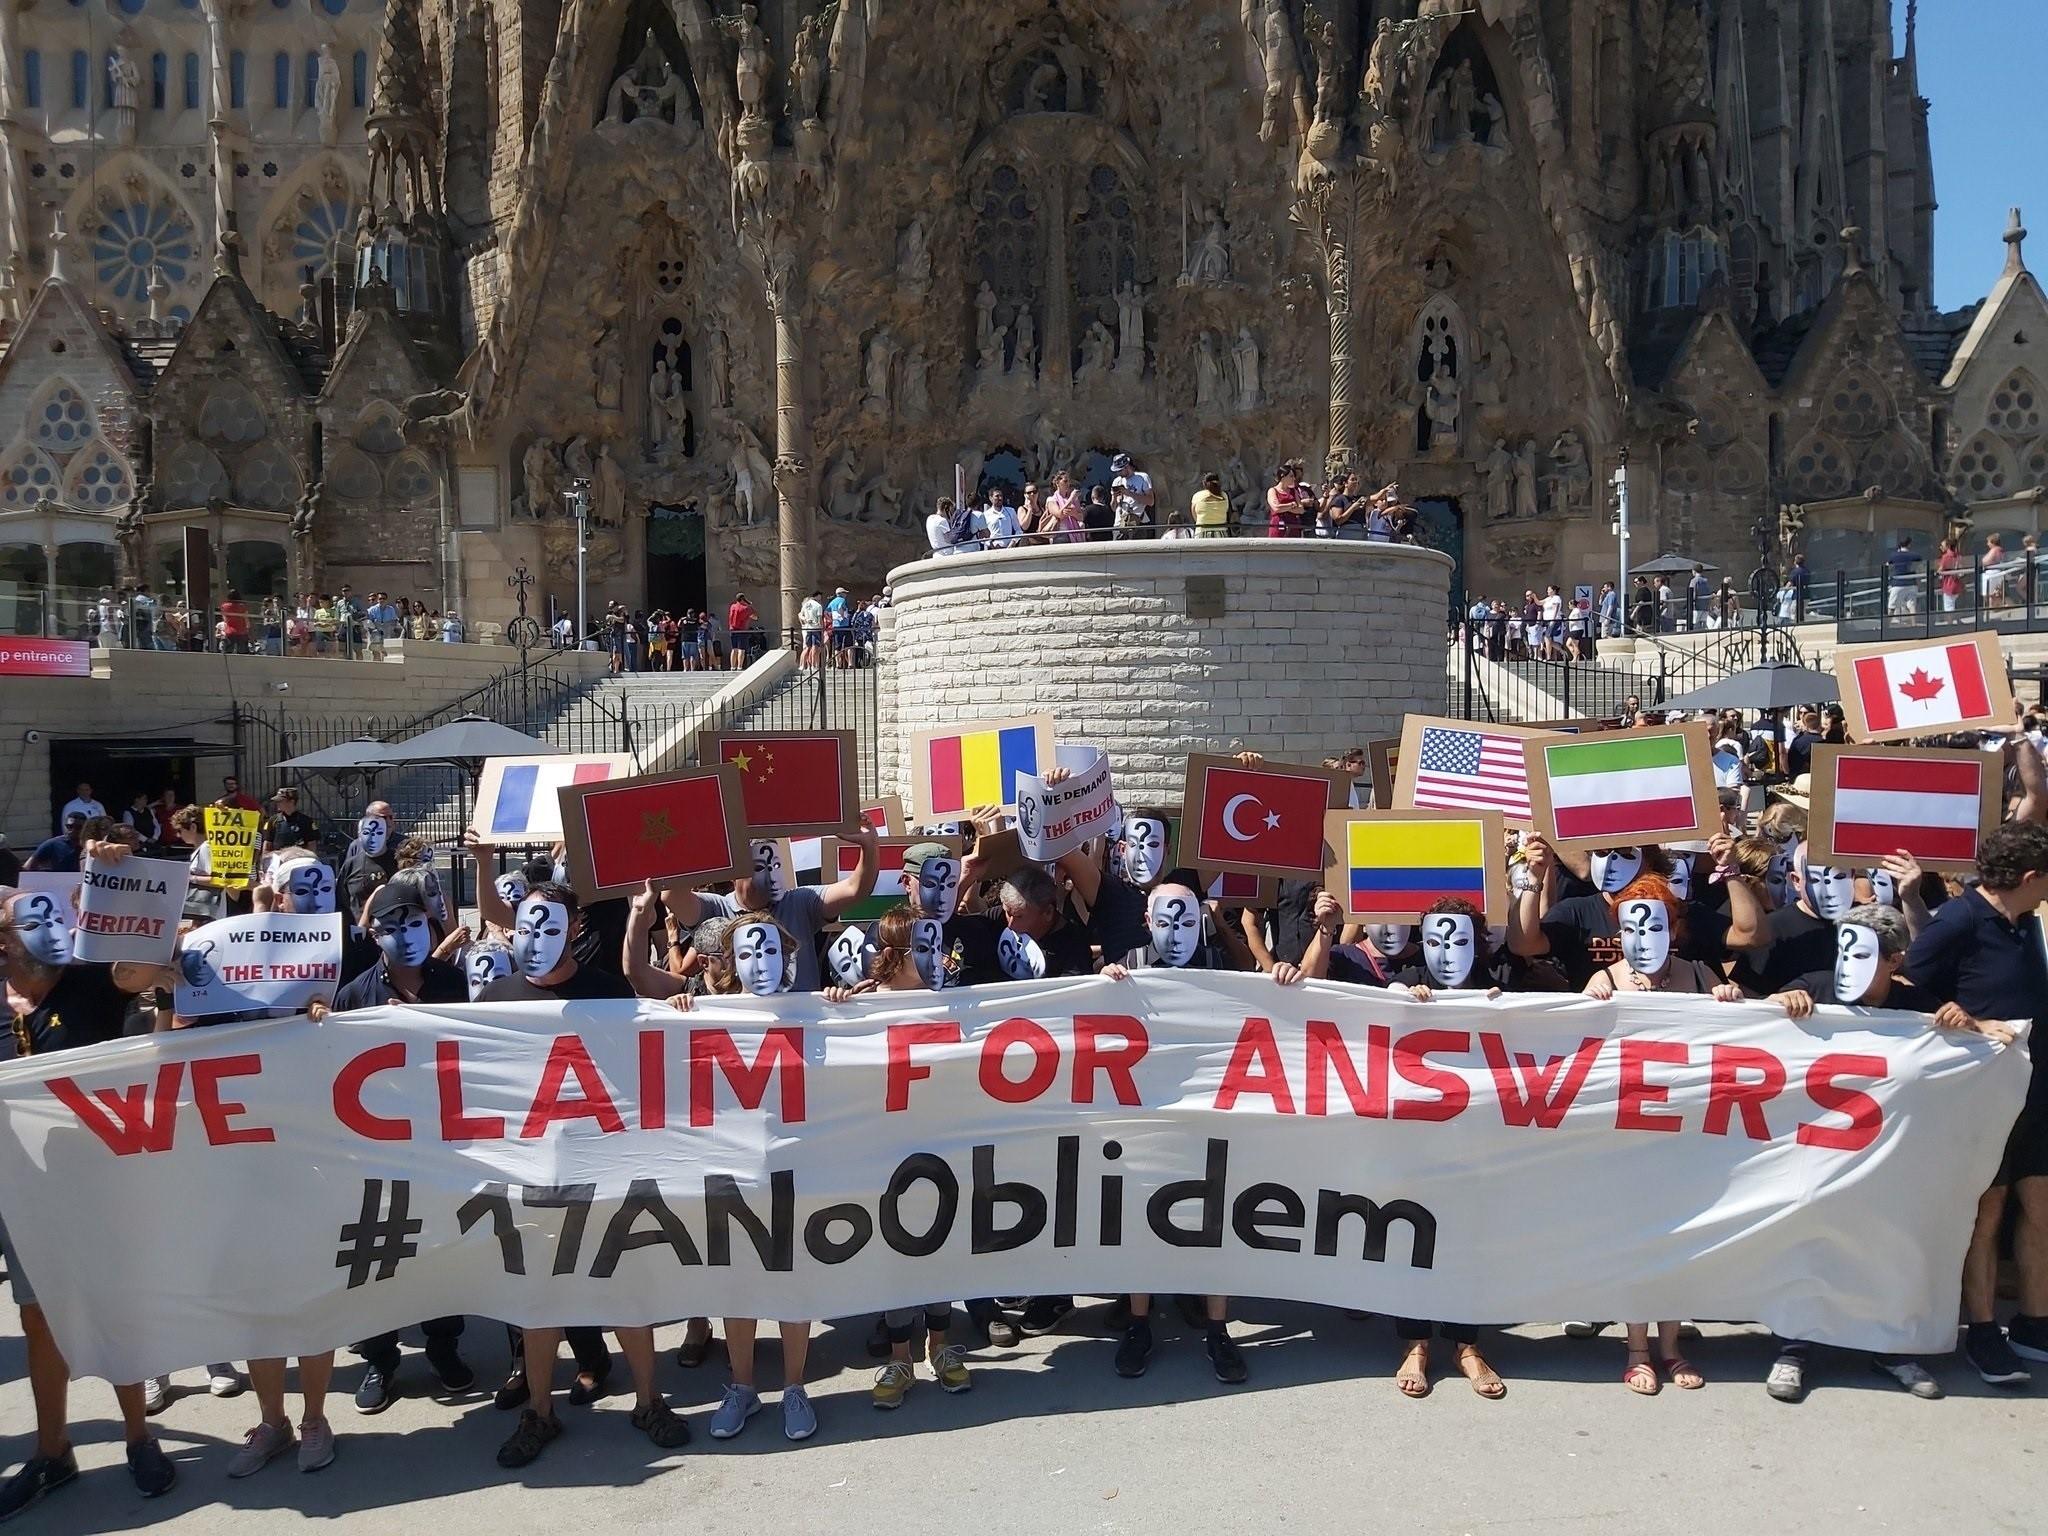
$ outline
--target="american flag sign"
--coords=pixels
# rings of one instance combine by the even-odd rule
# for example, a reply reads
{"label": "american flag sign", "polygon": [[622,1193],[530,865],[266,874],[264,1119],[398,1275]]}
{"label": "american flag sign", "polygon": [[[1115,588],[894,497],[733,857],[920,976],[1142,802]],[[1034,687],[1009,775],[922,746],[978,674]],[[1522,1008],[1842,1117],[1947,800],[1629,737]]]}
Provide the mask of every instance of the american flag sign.
{"label": "american flag sign", "polygon": [[1412,805],[1422,809],[1495,809],[1511,820],[1529,820],[1531,812],[1522,736],[1431,725],[1423,728],[1416,760]]}

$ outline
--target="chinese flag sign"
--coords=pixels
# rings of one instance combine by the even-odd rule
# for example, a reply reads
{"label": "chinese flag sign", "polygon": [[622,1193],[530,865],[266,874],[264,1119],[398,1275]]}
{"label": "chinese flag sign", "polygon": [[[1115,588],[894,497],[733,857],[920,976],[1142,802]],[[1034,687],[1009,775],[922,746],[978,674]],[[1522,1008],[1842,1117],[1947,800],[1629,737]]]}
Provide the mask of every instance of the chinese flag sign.
{"label": "chinese flag sign", "polygon": [[1345,805],[1349,779],[1342,771],[1263,762],[1250,768],[1231,758],[1195,755],[1189,758],[1181,836],[1180,860],[1209,871],[1321,877],[1324,869],[1324,811]]}
{"label": "chinese flag sign", "polygon": [[847,731],[704,733],[699,759],[708,766],[729,763],[738,775],[745,825],[754,835],[802,837],[841,834],[860,820],[853,733]]}
{"label": "chinese flag sign", "polygon": [[657,775],[593,785],[565,787],[559,794],[570,879],[585,901],[637,890],[649,878],[660,884],[736,879],[750,870],[745,827],[739,813],[739,794],[732,767]]}

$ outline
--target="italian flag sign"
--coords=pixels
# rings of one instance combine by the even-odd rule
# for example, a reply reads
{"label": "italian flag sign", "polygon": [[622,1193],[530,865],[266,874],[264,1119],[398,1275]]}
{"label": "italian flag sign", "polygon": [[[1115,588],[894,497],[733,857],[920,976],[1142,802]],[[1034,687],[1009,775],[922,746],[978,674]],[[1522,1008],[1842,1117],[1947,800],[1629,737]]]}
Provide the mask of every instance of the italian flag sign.
{"label": "italian flag sign", "polygon": [[1554,845],[1586,848],[1634,845],[1711,837],[1718,821],[1706,727],[1698,723],[1660,730],[1593,733],[1566,740],[1539,737],[1525,744],[1536,825]]}

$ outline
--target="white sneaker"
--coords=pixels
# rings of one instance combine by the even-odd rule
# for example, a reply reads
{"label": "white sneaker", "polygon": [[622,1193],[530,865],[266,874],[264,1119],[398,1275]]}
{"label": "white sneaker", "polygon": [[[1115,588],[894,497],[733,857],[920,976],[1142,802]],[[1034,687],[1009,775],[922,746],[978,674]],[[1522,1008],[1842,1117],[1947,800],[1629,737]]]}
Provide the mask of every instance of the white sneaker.
{"label": "white sneaker", "polygon": [[170,1379],[167,1374],[149,1379],[143,1383],[144,1399],[144,1410],[146,1415],[155,1415],[164,1411],[169,1404],[169,1387]]}
{"label": "white sneaker", "polygon": [[1562,1328],[1565,1336],[1577,1339],[1590,1339],[1598,1337],[1603,1331],[1612,1326],[1611,1321],[1582,1321],[1575,1320],[1563,1322]]}
{"label": "white sneaker", "polygon": [[246,1389],[246,1378],[230,1363],[218,1363],[207,1366],[209,1374],[208,1390],[210,1394],[218,1398],[230,1398],[238,1395]]}
{"label": "white sneaker", "polygon": [[1913,1396],[1925,1400],[1940,1400],[1946,1395],[1939,1382],[1918,1362],[1910,1360],[1895,1362],[1874,1358],[1871,1363],[1874,1370],[1893,1379]]}

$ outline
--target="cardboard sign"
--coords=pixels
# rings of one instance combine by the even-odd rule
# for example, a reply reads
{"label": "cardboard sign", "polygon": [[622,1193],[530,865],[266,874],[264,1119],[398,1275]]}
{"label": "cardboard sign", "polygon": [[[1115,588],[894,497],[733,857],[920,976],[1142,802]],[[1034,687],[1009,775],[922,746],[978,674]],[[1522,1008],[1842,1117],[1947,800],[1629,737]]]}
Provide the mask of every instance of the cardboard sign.
{"label": "cardboard sign", "polygon": [[1703,721],[1678,726],[1531,738],[1525,742],[1528,787],[1536,831],[1560,851],[1571,851],[1710,839],[1721,831],[1709,726]]}
{"label": "cardboard sign", "polygon": [[1179,836],[1179,862],[1207,871],[1269,875],[1285,879],[1321,876],[1324,869],[1323,832],[1325,812],[1346,806],[1351,778],[1343,770],[1263,761],[1248,765],[1233,757],[1196,754],[1189,756]]}
{"label": "cardboard sign", "polygon": [[262,817],[259,811],[207,806],[203,812],[212,876],[224,885],[247,888],[253,878]]}
{"label": "cardboard sign", "polygon": [[563,838],[558,792],[567,787],[615,782],[634,774],[637,768],[630,754],[610,754],[510,756],[485,759],[481,773],[472,825],[485,845],[541,843],[551,844]]}
{"label": "cardboard sign", "polygon": [[330,1002],[339,983],[343,916],[339,913],[311,915],[263,913],[232,917],[188,931],[175,958],[179,973],[173,1005],[178,1016],[195,1018],[259,1010],[303,1011],[313,1001]]}
{"label": "cardboard sign", "polygon": [[1497,810],[1509,825],[1528,826],[1532,814],[1527,766],[1521,743],[1546,734],[1531,727],[1409,714],[1404,719],[1395,768],[1395,786],[1390,808],[1463,811]]}
{"label": "cardboard sign", "polygon": [[835,835],[848,829],[859,815],[856,733],[851,730],[780,732],[705,731],[699,734],[699,762],[707,767],[729,762],[738,773],[746,827],[754,837]]}
{"label": "cardboard sign", "polygon": [[1983,730],[2011,732],[2015,727],[2014,699],[1997,632],[1982,632],[1949,639],[1933,639],[1839,647],[1832,660],[1849,735],[1862,743]]}
{"label": "cardboard sign", "polygon": [[2003,758],[1997,751],[1816,745],[1811,749],[1811,804],[1807,824],[1810,861],[1833,868],[1869,868],[1902,849],[1912,855],[1925,870],[1964,874],[1975,871],[1978,846],[1999,825],[2003,808]]}
{"label": "cardboard sign", "polygon": [[1413,922],[1438,900],[1461,899],[1478,908],[1484,923],[1505,923],[1507,911],[1503,822],[1499,812],[1401,811],[1330,812],[1326,820],[1326,841],[1332,856],[1324,878],[1325,889],[1341,904],[1348,922]]}
{"label": "cardboard sign", "polygon": [[1019,776],[1038,775],[1054,764],[1054,720],[1048,714],[968,722],[943,729],[906,732],[905,747],[910,773],[912,818],[922,824],[964,819],[983,806],[1013,809]]}
{"label": "cardboard sign", "polygon": [[1040,776],[1025,776],[1018,783],[1015,819],[1016,829],[1025,857],[1036,862],[1052,862],[1106,828],[1112,809],[1114,792],[1108,755],[1097,750],[1091,762],[1060,783],[1048,786]]}
{"label": "cardboard sign", "polygon": [[83,871],[74,952],[76,959],[96,963],[134,962],[162,965],[172,958],[191,870],[185,861],[130,857],[107,863],[88,859]]}
{"label": "cardboard sign", "polygon": [[1395,797],[1400,737],[1375,739],[1366,743],[1373,807],[1385,810],[1395,805]]}
{"label": "cardboard sign", "polygon": [[699,884],[738,879],[751,872],[737,772],[730,764],[712,768],[563,786],[559,791],[560,820],[569,880],[584,902],[635,892],[650,878],[658,886],[679,883]]}

